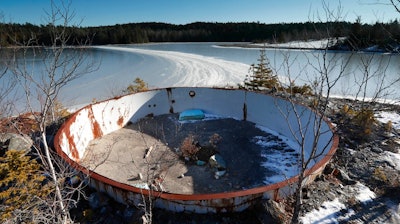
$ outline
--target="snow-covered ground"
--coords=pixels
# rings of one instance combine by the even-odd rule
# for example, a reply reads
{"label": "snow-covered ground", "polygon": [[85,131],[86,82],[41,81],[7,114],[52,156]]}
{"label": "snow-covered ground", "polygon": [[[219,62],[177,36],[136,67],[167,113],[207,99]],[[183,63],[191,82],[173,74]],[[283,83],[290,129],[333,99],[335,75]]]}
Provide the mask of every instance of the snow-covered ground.
{"label": "snow-covered ground", "polygon": [[[333,200],[324,202],[321,207],[310,212],[301,217],[301,221],[305,224],[336,223],[346,223],[355,213],[355,211],[346,207],[346,205],[337,198]],[[354,191],[357,192],[356,196],[357,202],[365,204],[370,202],[375,199],[376,195],[366,186],[360,183],[354,184]],[[394,129],[400,130],[400,114],[397,112],[382,112],[375,114],[376,119],[380,122],[385,123],[391,121]],[[396,169],[400,171],[400,149],[398,149],[397,153],[384,151],[379,159],[385,161],[389,164]],[[389,209],[395,219],[400,220],[400,204],[395,204],[391,201],[387,201],[386,205]],[[360,220],[352,220],[352,223],[364,223]]]}
{"label": "snow-covered ground", "polygon": [[[335,200],[329,201],[324,202],[321,207],[310,212],[305,215],[306,216],[301,217],[301,221],[305,224],[321,224],[340,223],[347,222],[350,217],[355,214],[355,211],[351,209],[347,209],[345,204],[341,202],[336,198]],[[360,183],[356,183],[354,187],[356,192],[355,198],[357,202],[365,204],[371,201],[376,197],[375,193],[371,191],[368,187]]]}
{"label": "snow-covered ground", "polygon": [[376,113],[376,119],[381,122],[384,123],[388,123],[390,120],[392,124],[392,126],[395,129],[400,129],[400,114],[397,112],[392,111],[392,112],[383,111]]}
{"label": "snow-covered ground", "polygon": [[[379,111],[375,116],[378,121],[386,124],[390,121],[392,124],[392,128],[398,130],[400,130],[400,116],[399,112],[392,111],[392,112],[383,111]],[[396,169],[400,171],[400,148],[396,150],[398,151],[396,152],[391,152],[387,151],[383,152],[383,154],[380,159],[387,162],[389,164]],[[400,139],[398,139],[397,142],[400,146]]]}

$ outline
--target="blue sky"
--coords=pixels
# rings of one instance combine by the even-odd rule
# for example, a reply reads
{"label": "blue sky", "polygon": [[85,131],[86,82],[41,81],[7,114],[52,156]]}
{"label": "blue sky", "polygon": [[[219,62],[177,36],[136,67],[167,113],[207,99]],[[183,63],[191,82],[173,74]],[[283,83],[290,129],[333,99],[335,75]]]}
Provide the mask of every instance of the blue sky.
{"label": "blue sky", "polygon": [[[325,20],[325,12],[322,6],[322,0],[275,0],[271,1],[265,0],[73,0],[70,8],[76,12],[74,24],[80,24],[80,26],[92,26],[122,24],[133,22],[163,22],[175,24],[185,24],[193,22],[246,22],[279,23],[318,21],[318,14]],[[341,16],[343,20],[354,22],[358,15],[363,23],[373,23],[377,21],[389,21],[400,17],[400,13],[396,12],[393,6],[388,5],[389,0],[341,0],[342,11]],[[45,16],[45,10],[49,11],[50,5],[50,0],[0,0],[0,12],[5,22],[44,24],[48,21]],[[340,1],[336,0],[324,0],[329,3],[329,8],[336,12]],[[53,0],[57,3],[61,0]]]}

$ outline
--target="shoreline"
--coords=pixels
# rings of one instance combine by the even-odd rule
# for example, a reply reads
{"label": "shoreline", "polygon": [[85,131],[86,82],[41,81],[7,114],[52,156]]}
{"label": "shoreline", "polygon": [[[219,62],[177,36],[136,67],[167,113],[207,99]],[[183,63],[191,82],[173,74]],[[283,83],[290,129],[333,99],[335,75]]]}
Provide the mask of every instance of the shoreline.
{"label": "shoreline", "polygon": [[[304,41],[296,42],[289,42],[273,44],[267,43],[243,43],[221,44],[216,44],[216,46],[226,48],[236,48],[259,49],[270,49],[293,50],[305,50],[303,51],[312,50],[318,51],[322,50],[326,50],[333,53],[362,53],[393,54],[400,54],[400,52],[386,51],[378,48],[375,50],[368,49],[368,48],[360,50],[355,51],[342,49],[332,49],[328,46],[328,49],[326,46],[328,45],[318,47],[319,46],[313,46],[312,43],[316,43],[314,41],[310,42]],[[322,41],[324,40],[319,40]]]}
{"label": "shoreline", "polygon": [[[257,43],[245,42],[241,43],[237,42],[155,42],[141,43],[119,44],[114,44],[92,45],[70,45],[63,47],[66,49],[87,49],[91,48],[112,47],[116,46],[121,47],[128,45],[164,44],[185,43],[215,43],[214,45],[218,47],[227,48],[236,48],[259,49],[263,48],[268,49],[295,50],[317,50],[326,50],[326,49],[330,52],[356,53],[369,53],[392,54],[400,54],[400,52],[386,51],[381,49],[371,50],[365,49],[356,51],[348,50],[332,49],[324,47],[306,46],[310,42],[306,41],[295,41],[293,42],[288,42],[272,44],[270,43]],[[1,48],[8,49],[15,49],[13,50],[22,49],[48,49],[53,47],[51,46],[4,46]],[[305,44],[304,46],[300,46],[301,44]],[[317,40],[320,41],[325,41],[323,40]]]}

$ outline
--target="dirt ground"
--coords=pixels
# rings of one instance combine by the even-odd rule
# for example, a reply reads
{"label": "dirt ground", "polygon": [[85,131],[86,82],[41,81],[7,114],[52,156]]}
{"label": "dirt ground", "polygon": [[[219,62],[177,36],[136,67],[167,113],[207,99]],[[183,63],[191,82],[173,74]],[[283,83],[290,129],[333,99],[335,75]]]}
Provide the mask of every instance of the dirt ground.
{"label": "dirt ground", "polygon": [[[268,175],[276,175],[276,171],[267,169],[260,165],[268,159],[261,157],[262,146],[258,145],[254,140],[254,136],[261,136],[277,143],[272,150],[283,150],[286,146],[279,138],[263,131],[256,127],[253,123],[229,118],[209,119],[194,122],[188,121],[182,122],[178,121],[178,114],[168,114],[154,117],[148,117],[119,130],[92,141],[82,161],[84,165],[103,175],[120,182],[143,188],[151,187],[157,190],[173,193],[188,194],[225,192],[246,189],[258,186],[264,185],[264,181]],[[218,170],[212,167],[204,157],[206,165],[197,165],[197,161],[192,159],[188,160],[183,157],[180,150],[183,140],[191,134],[202,148],[209,148],[210,136],[217,134],[222,138],[214,149],[214,153],[220,154],[226,164],[226,173],[217,179],[214,173]]]}

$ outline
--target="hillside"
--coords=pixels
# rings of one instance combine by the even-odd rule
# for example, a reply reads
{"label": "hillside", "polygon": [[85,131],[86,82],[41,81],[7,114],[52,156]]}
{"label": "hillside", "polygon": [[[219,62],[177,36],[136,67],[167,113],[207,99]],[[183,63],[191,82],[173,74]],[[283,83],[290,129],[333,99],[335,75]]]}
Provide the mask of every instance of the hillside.
{"label": "hillside", "polygon": [[[89,27],[69,27],[68,30],[72,34],[68,40],[68,45],[80,45],[87,42],[93,45],[120,44],[125,44],[155,42],[256,42],[283,43],[293,41],[300,41],[318,39],[348,37],[345,41],[331,49],[341,50],[379,49],[381,51],[397,51],[398,47],[397,40],[400,40],[400,26],[397,20],[388,23],[362,24],[358,21],[353,23],[347,22],[316,22],[294,23],[266,24],[250,22],[236,23],[213,23],[199,22],[182,25],[152,22],[140,23],[118,24],[111,26]],[[50,26],[43,25],[2,23],[0,26],[0,46],[8,46],[17,44],[23,44],[29,42],[45,46],[52,44]]]}

